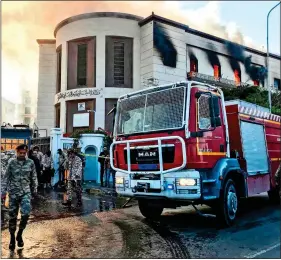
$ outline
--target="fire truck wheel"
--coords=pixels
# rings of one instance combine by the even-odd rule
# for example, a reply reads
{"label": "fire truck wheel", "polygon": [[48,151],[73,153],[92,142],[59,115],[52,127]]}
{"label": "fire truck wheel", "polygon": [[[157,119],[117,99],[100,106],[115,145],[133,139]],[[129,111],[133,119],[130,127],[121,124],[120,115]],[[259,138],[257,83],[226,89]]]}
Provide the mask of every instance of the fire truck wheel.
{"label": "fire truck wheel", "polygon": [[217,217],[219,225],[225,227],[233,225],[235,221],[238,208],[238,198],[236,190],[234,181],[232,179],[228,179],[225,184],[221,193],[221,196],[218,203],[217,213]]}
{"label": "fire truck wheel", "polygon": [[274,204],[280,204],[280,200],[279,189],[273,189],[269,191],[268,190],[268,194],[270,202]]}
{"label": "fire truck wheel", "polygon": [[161,206],[150,203],[146,200],[140,200],[138,201],[139,209],[142,215],[148,219],[155,220],[159,218],[162,213],[164,208]]}

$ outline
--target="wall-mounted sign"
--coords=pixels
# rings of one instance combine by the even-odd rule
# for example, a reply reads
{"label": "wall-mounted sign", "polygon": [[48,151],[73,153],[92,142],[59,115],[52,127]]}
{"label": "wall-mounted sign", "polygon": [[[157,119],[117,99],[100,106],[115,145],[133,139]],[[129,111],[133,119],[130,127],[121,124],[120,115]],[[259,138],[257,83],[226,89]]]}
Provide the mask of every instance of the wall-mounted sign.
{"label": "wall-mounted sign", "polygon": [[85,102],[81,103],[78,103],[78,111],[85,111]]}
{"label": "wall-mounted sign", "polygon": [[101,91],[101,89],[91,88],[85,88],[87,89],[83,89],[69,90],[64,92],[58,93],[56,97],[58,103],[61,99],[76,98],[80,98],[92,96],[100,95]]}
{"label": "wall-mounted sign", "polygon": [[79,114],[74,114],[73,117],[73,127],[89,127],[89,113],[77,113]]}

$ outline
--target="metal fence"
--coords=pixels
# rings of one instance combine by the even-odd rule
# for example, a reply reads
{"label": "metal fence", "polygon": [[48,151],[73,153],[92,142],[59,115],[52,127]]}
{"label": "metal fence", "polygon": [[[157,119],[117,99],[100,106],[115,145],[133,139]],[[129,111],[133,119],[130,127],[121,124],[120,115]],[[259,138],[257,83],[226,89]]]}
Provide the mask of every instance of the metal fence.
{"label": "metal fence", "polygon": [[33,148],[34,146],[38,146],[40,151],[44,154],[49,150],[50,150],[50,137],[41,137],[37,138],[32,138],[31,141],[31,147]]}

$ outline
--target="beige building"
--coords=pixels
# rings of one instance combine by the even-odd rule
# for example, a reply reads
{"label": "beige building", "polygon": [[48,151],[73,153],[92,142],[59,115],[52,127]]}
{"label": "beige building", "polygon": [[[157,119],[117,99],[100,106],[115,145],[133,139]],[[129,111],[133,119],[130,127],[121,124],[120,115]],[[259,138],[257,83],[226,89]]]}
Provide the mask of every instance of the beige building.
{"label": "beige building", "polygon": [[[266,87],[264,68],[266,59],[266,53],[242,46],[239,47],[240,57],[233,56],[238,50],[233,51],[237,46],[211,35],[193,29],[187,26],[153,14],[145,19],[134,15],[121,13],[100,12],[102,13],[89,13],[71,17],[58,24],[54,30],[55,39],[37,40],[39,47],[39,74],[37,112],[37,118],[36,123],[40,129],[44,128],[48,130],[56,126],[62,128],[65,133],[70,133],[78,129],[90,128],[95,130],[99,127],[112,131],[112,117],[106,115],[116,102],[119,96],[134,91],[150,86],[176,82],[190,78],[220,85],[234,87],[247,84]],[[269,70],[270,84],[280,89],[280,56],[270,54]]]}

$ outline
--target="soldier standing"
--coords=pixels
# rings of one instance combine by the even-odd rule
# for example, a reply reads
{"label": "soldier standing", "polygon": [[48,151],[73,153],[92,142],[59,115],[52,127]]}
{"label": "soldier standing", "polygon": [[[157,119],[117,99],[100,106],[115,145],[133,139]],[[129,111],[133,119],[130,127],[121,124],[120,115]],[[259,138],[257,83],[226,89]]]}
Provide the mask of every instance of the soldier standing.
{"label": "soldier standing", "polygon": [[64,177],[65,165],[66,159],[67,159],[65,154],[64,153],[61,149],[57,149],[59,150],[57,151],[59,155],[59,178],[58,187],[60,188],[61,184],[62,186],[64,182]]}
{"label": "soldier standing", "polygon": [[[31,209],[31,194],[36,195],[37,193],[37,185],[38,187],[36,171],[34,162],[30,159],[26,158],[28,147],[25,145],[19,145],[16,150],[17,150],[17,158],[11,160],[8,164],[4,177],[2,184],[3,187],[2,198],[5,198],[7,190],[9,193],[9,224],[10,240],[9,249],[14,251],[15,247],[15,242],[17,239],[18,247],[23,247],[24,243],[22,238],[22,234],[27,224],[30,215]],[[15,235],[17,224],[17,219],[19,208],[21,213],[21,219],[18,232],[16,238]]]}
{"label": "soldier standing", "polygon": [[75,156],[75,152],[73,149],[69,149],[68,153],[67,168],[69,171],[67,178],[67,201],[62,203],[65,206],[71,206],[73,189],[76,188],[77,203],[77,207],[82,205],[82,161],[76,154]]}

